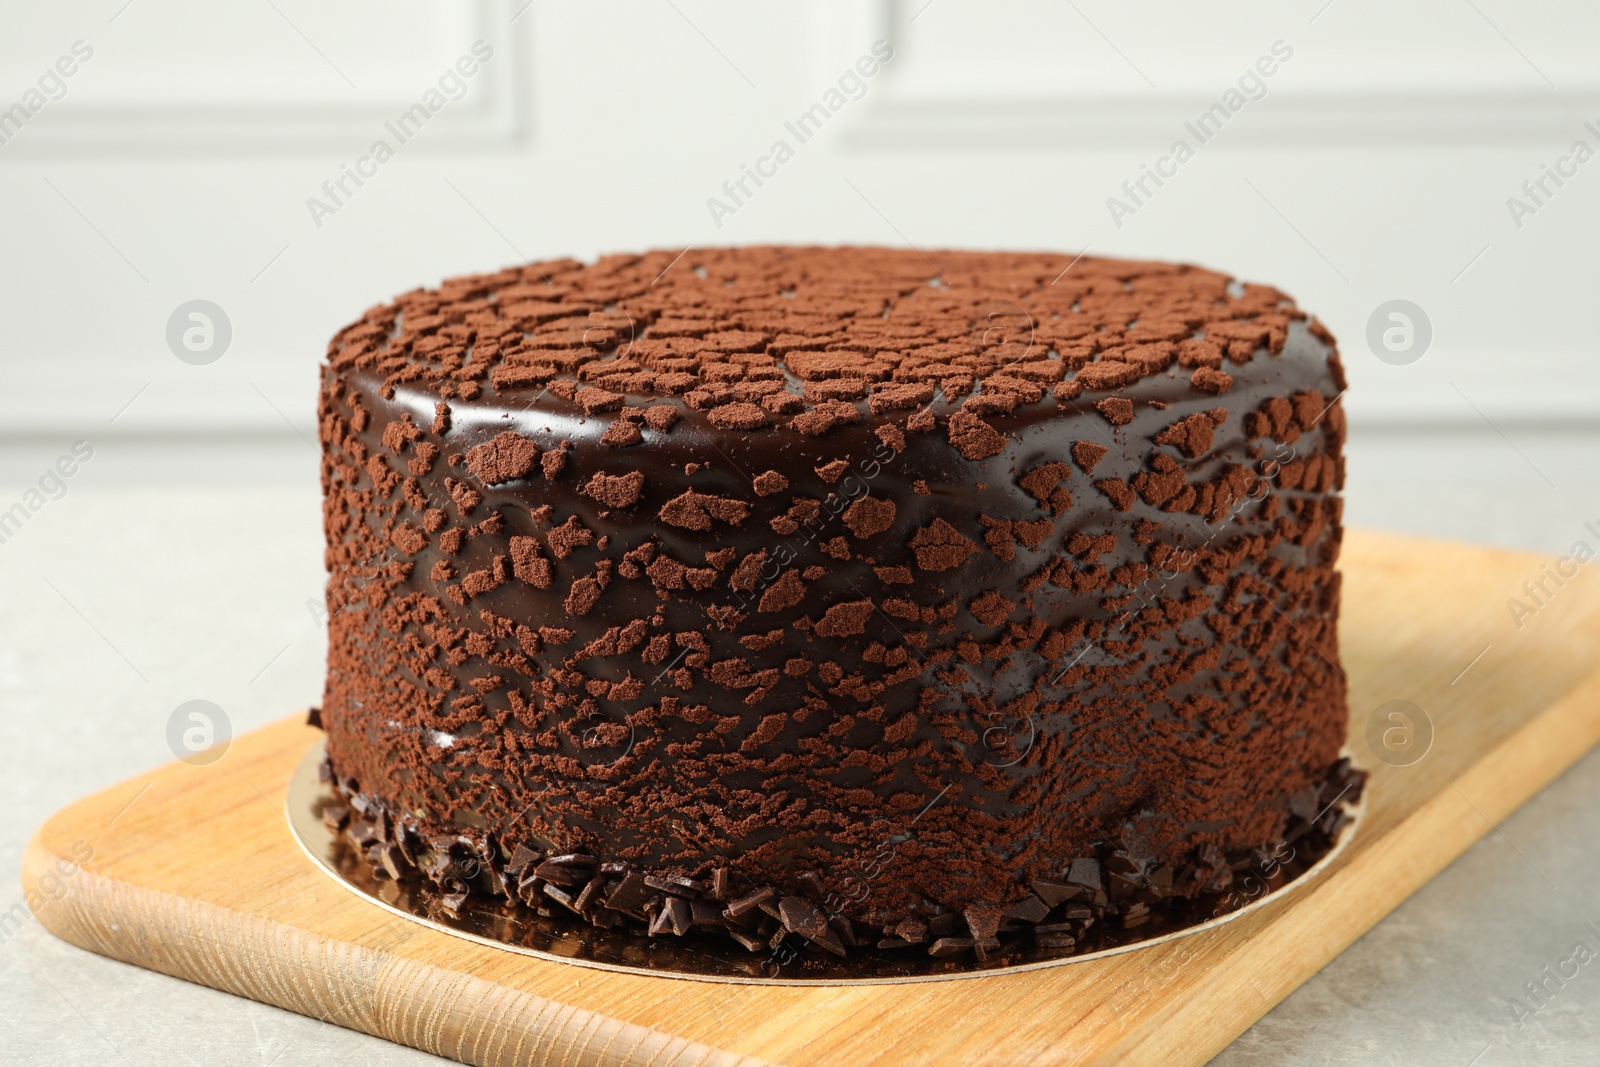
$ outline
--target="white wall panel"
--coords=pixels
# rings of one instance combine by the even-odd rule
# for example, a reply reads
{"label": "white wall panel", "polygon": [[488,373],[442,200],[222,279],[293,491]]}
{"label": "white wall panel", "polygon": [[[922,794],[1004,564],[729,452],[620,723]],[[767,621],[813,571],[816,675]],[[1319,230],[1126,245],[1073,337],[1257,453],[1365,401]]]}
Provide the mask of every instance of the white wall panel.
{"label": "white wall panel", "polygon": [[[920,247],[1038,247],[1193,260],[1282,286],[1344,338],[1357,419],[1406,423],[1595,422],[1600,400],[1589,316],[1600,205],[1600,162],[1581,166],[1518,228],[1506,203],[1581,138],[1600,151],[1600,67],[1600,12],[1575,2],[1233,3],[834,2],[751,5],[700,0],[317,5],[299,0],[217,5],[171,0],[40,6],[0,2],[0,109],[17,100],[75,40],[93,42],[95,57],[0,150],[6,253],[0,260],[0,364],[25,400],[0,415],[0,434],[274,432],[309,428],[315,366],[329,333],[374,302],[447,275],[538,257],[640,248],[765,241],[912,243]],[[478,39],[495,55],[449,105],[318,226],[307,205]],[[706,203],[786,132],[878,38],[892,41],[896,55],[721,226]],[[1241,73],[1280,39],[1295,53],[1211,141],[1119,220],[1108,208]],[[1418,302],[1434,320],[1434,348],[1411,367],[1381,364],[1362,341],[1371,310],[1395,296]],[[220,303],[234,323],[233,348],[210,367],[179,363],[163,339],[168,313],[196,296]]]}

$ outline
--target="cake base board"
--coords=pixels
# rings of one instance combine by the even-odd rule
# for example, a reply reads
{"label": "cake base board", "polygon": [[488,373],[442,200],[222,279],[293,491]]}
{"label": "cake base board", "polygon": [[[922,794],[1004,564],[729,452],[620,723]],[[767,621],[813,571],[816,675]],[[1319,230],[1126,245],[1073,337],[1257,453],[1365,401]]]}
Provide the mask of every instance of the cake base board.
{"label": "cake base board", "polygon": [[[442,933],[386,913],[337,884],[304,855],[284,825],[284,792],[292,770],[319,734],[295,717],[238,738],[222,759],[203,768],[176,762],[79,801],[47,820],[27,847],[22,881],[44,927],[90,951],[470,1063],[483,1065],[990,1064],[1203,1063],[1600,740],[1600,581],[1581,571],[1517,622],[1506,601],[1546,574],[1538,555],[1350,530],[1344,552],[1343,654],[1351,685],[1351,751],[1372,772],[1364,822],[1352,843],[1313,884],[1225,925],[1137,951],[1060,967],[934,983],[811,987],[722,984],[598,971],[523,956]],[[1385,730],[1406,728],[1379,708],[1396,699],[1414,703],[1411,755],[1376,754]]]}
{"label": "cake base board", "polygon": [[470,898],[458,915],[437,907],[437,889],[413,875],[400,882],[377,870],[320,817],[324,804],[344,802],[321,777],[326,758],[324,743],[313,743],[297,764],[286,789],[287,823],[298,844],[321,870],[347,889],[392,914],[449,934],[536,958],[602,970],[703,981],[766,985],[839,985],[959,980],[1047,967],[1067,966],[1149,947],[1232,922],[1312,883],[1357,835],[1365,805],[1337,802],[1349,820],[1330,848],[1307,848],[1305,836],[1296,842],[1277,873],[1257,868],[1240,875],[1229,889],[1237,896],[1237,907],[1188,926],[1150,921],[1129,931],[1117,926],[1098,948],[1077,952],[1034,947],[982,962],[970,954],[942,959],[931,958],[926,944],[876,955],[866,945],[838,959],[815,948],[800,955],[804,967],[774,967],[774,952],[765,948],[753,952],[729,938],[617,935],[598,930],[580,918],[556,910],[549,926],[529,916],[527,908],[513,907],[503,898]]}

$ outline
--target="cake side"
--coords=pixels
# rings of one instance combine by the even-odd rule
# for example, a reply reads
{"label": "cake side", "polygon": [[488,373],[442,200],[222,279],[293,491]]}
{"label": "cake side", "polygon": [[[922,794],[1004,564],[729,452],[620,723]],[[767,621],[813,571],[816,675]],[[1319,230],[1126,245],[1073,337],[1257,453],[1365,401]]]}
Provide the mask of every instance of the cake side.
{"label": "cake side", "polygon": [[[1336,636],[1343,379],[1330,337],[1278,293],[1188,267],[1046,257],[939,253],[940,275],[916,254],[878,250],[750,249],[661,256],[544,265],[455,283],[372,311],[332,343],[321,404],[330,576],[329,752],[379,863],[428,867],[452,891],[502,892],[569,906],[602,925],[709,926],[757,940],[765,920],[832,948],[878,929],[921,942],[956,915],[975,946],[1009,923],[1077,906],[1135,921],[1152,902],[1224,891],[1240,858],[1340,815],[1330,799],[1359,782],[1337,763],[1346,718]],[[771,890],[770,909],[701,906]]]}

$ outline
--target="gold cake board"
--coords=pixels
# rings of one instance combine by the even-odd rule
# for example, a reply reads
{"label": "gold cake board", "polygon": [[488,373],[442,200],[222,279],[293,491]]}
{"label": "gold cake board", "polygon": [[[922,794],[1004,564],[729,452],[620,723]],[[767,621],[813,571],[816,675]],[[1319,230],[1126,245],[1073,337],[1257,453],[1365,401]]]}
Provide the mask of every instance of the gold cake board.
{"label": "gold cake board", "polygon": [[415,875],[400,883],[378,869],[320,817],[326,805],[344,803],[321,778],[326,746],[318,742],[307,750],[292,774],[286,790],[287,821],[300,847],[330,877],[383,910],[441,931],[544,960],[611,971],[742,984],[845,985],[926,981],[951,981],[1045,967],[1074,965],[1147,947],[1232,922],[1315,880],[1356,836],[1365,806],[1336,799],[1323,813],[1337,806],[1349,820],[1331,846],[1307,852],[1303,836],[1279,860],[1236,874],[1226,896],[1207,902],[1216,909],[1204,921],[1148,923],[1130,930],[1115,925],[1098,948],[1042,949],[1022,934],[1009,953],[984,961],[971,954],[941,959],[930,956],[925,945],[876,953],[868,945],[839,960],[812,945],[802,953],[805,943],[795,934],[777,952],[766,946],[754,951],[727,937],[641,937],[632,932],[600,931],[550,902],[551,919],[539,919],[503,898],[470,897],[457,914],[438,906],[438,891]]}
{"label": "gold cake board", "polygon": [[[1135,951],[1056,967],[930,983],[796,986],[734,985],[597,970],[511,953],[397,917],[351,893],[311,862],[289,833],[282,810],[289,776],[319,734],[295,717],[239,738],[221,760],[204,767],[175,763],[79,801],[41,826],[25,853],[23,883],[46,929],[91,951],[477,1065],[995,1064],[1203,1063],[1600,740],[1600,583],[1585,568],[1559,588],[1547,578],[1541,605],[1518,625],[1505,601],[1546,576],[1541,556],[1350,530],[1344,554],[1343,654],[1351,685],[1351,751],[1373,773],[1361,830],[1325,872],[1295,891],[1227,924]],[[1409,725],[1378,709],[1394,700],[1412,701],[1410,751],[1421,759],[1371,749],[1386,729],[1398,745]]]}

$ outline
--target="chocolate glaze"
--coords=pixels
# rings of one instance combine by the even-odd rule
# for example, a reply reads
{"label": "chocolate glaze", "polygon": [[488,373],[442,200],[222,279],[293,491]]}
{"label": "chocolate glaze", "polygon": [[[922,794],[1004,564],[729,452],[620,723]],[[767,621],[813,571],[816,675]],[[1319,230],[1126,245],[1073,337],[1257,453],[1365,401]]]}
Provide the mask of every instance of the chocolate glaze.
{"label": "chocolate glaze", "polygon": [[[518,846],[707,882],[720,870],[732,896],[768,885],[854,928],[883,928],[1035,899],[1032,883],[1065,877],[1075,859],[1117,857],[1179,897],[1215,888],[1234,856],[1281,840],[1295,795],[1320,798],[1345,736],[1345,690],[1336,641],[1344,382],[1331,338],[1278,293],[1194,268],[1085,259],[1051,286],[1071,257],[941,254],[937,279],[915,252],[750,248],[692,253],[652,285],[670,255],[542,265],[454,283],[371,312],[332,343],[320,404],[329,545],[330,662],[323,714],[333,768],[344,789],[422,843],[458,834],[465,849],[504,869]],[[740,304],[760,292],[834,318],[824,348],[794,349],[791,324]],[[698,358],[649,344],[693,321],[709,351]],[[738,399],[718,385],[776,381],[794,400]],[[928,389],[928,401],[888,411],[855,391],[896,399],[896,381]],[[566,365],[528,339],[559,327],[570,303]],[[848,326],[904,326],[893,347],[848,339]],[[536,315],[510,316],[506,291],[543,293]],[[648,924],[674,933],[666,894]],[[508,891],[503,874],[471,882],[480,892]],[[708,353],[741,347],[742,365]]]}

